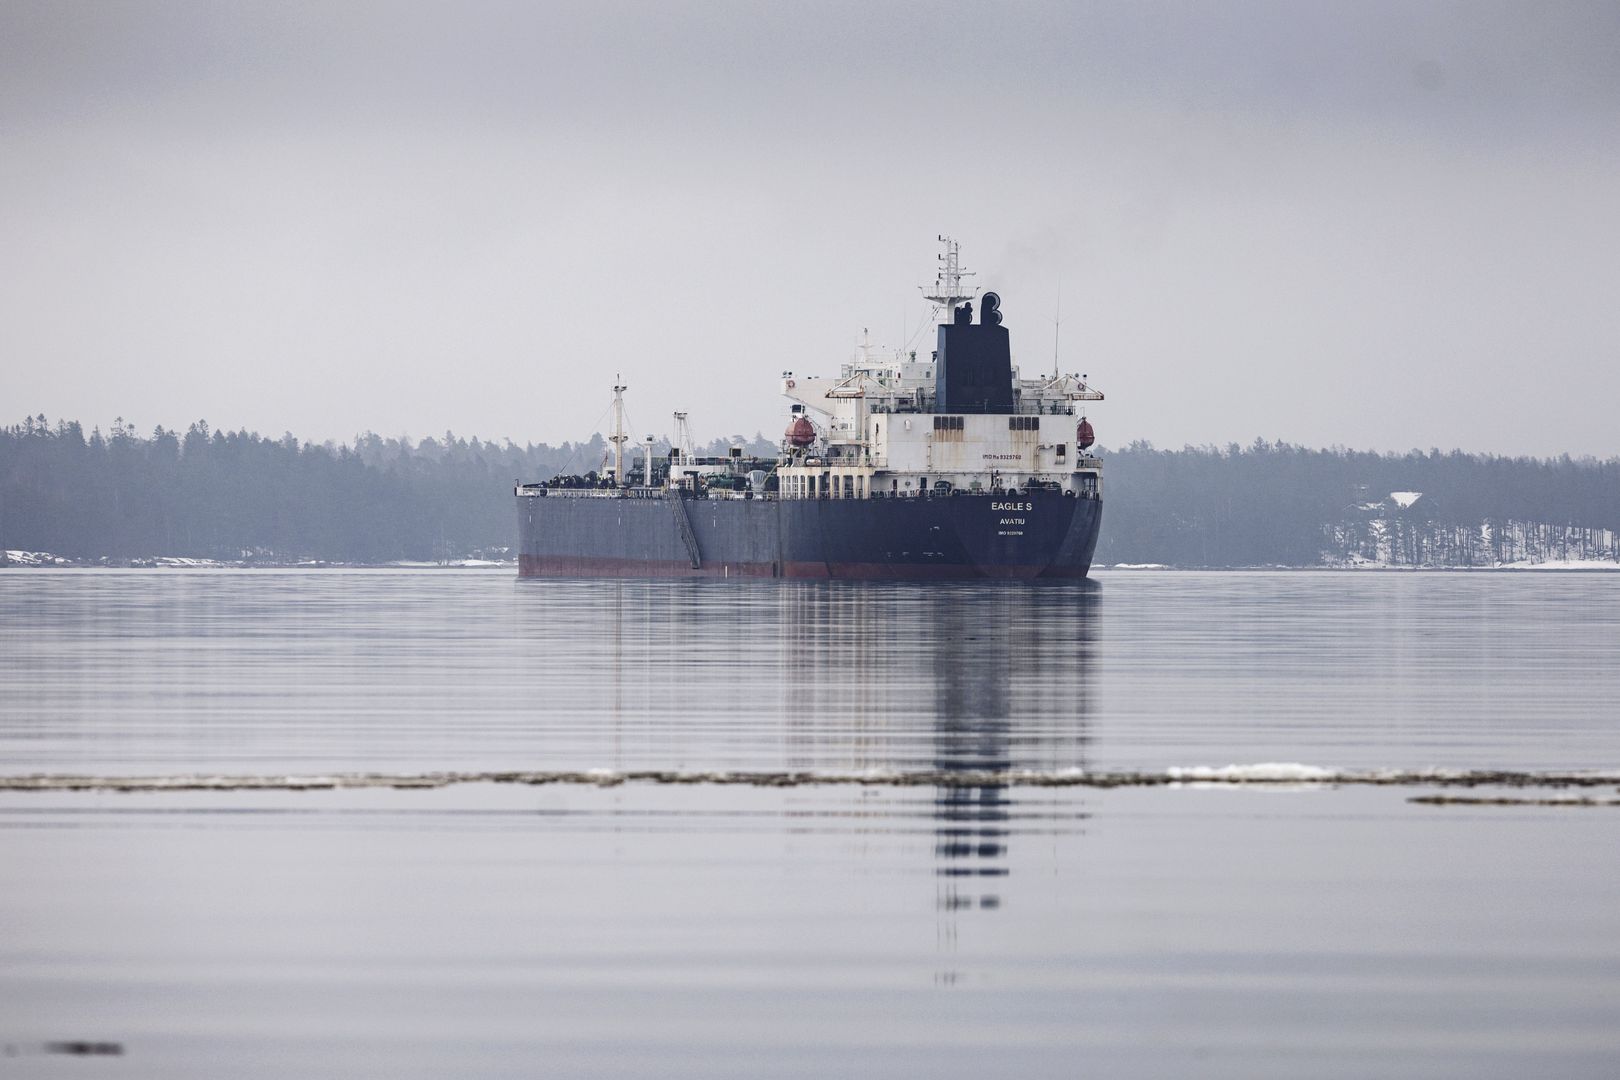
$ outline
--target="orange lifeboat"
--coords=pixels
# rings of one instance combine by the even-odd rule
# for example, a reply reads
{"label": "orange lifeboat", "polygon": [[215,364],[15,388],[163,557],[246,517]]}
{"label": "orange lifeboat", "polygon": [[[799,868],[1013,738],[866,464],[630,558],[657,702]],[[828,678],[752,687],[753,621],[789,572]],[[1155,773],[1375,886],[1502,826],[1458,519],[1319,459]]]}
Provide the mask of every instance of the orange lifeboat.
{"label": "orange lifeboat", "polygon": [[1095,433],[1093,427],[1086,418],[1082,417],[1077,427],[1076,439],[1079,449],[1085,450],[1091,447],[1095,441]]}
{"label": "orange lifeboat", "polygon": [[809,446],[815,441],[816,435],[814,427],[809,418],[801,414],[795,417],[788,427],[785,436],[788,442],[796,448],[803,448]]}

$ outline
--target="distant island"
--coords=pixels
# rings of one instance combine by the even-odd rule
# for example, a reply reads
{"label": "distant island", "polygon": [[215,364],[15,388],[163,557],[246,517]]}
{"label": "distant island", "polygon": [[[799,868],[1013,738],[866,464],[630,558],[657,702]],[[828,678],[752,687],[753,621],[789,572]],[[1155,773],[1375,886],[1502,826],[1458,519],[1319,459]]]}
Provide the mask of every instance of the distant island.
{"label": "distant island", "polygon": [[[444,435],[417,439],[364,434],[341,445],[212,429],[201,420],[182,432],[157,428],[144,436],[120,418],[109,434],[37,415],[0,430],[0,547],[13,565],[491,565],[510,560],[515,526],[511,483],[599,469],[608,446],[602,437],[555,446]],[[1095,565],[1195,568],[1344,567],[1462,568],[1560,566],[1620,567],[1620,459],[1506,457],[1434,450],[1399,454],[1306,448],[1256,439],[1252,444],[1160,450],[1143,441],[1101,453],[1106,462],[1104,526]],[[747,454],[774,455],[775,444],[758,434],[716,440],[700,452],[718,454],[739,443]]]}

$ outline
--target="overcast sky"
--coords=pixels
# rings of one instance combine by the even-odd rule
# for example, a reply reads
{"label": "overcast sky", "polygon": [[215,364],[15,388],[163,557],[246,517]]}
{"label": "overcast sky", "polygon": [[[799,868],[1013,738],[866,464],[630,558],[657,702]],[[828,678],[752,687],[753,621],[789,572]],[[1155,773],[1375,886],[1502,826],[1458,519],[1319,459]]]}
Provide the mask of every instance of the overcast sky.
{"label": "overcast sky", "polygon": [[999,290],[1018,364],[1049,370],[1061,290],[1060,367],[1088,374],[1109,398],[1091,414],[1106,445],[1144,438],[1162,446],[1279,438],[1311,445],[1620,454],[1620,5],[1612,3],[582,3],[124,3],[3,0],[0,20],[0,423],[30,414],[181,427],[194,420],[323,440],[368,431],[561,441],[590,435],[620,371],[637,432],[668,432],[670,410],[687,409],[699,438],[783,427],[779,373],[833,374],[866,329],[892,349],[917,334],[941,232],[957,236],[976,284]]}

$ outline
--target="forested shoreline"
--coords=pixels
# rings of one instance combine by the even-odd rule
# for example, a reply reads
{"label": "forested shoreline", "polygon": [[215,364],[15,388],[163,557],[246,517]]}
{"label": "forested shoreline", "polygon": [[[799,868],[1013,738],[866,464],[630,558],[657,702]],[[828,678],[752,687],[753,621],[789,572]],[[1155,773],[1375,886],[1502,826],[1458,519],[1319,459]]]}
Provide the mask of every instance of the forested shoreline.
{"label": "forested shoreline", "polygon": [[[354,564],[509,557],[515,528],[511,484],[596,469],[607,447],[602,438],[554,445],[443,436],[415,439],[364,434],[347,443],[315,443],[212,429],[201,420],[182,432],[157,428],[145,436],[120,419],[108,434],[36,415],[0,431],[0,549],[48,552],[78,562],[121,564],[162,555],[271,565],[308,561]],[[1142,442],[1105,452],[1105,517],[1096,563],[1213,567],[1358,565],[1477,566],[1570,559],[1620,561],[1620,459],[1543,459],[1433,451],[1390,454],[1340,449],[1318,450],[1259,440],[1249,445],[1161,450]],[[718,453],[735,440],[766,456],[773,450],[759,435],[718,440],[704,451]]]}
{"label": "forested shoreline", "polygon": [[1104,523],[1098,563],[1154,563],[1190,567],[1318,566],[1366,565],[1463,567],[1566,560],[1620,561],[1620,459],[1510,457],[1433,450],[1393,454],[1342,449],[1320,450],[1258,440],[1250,445],[1159,450],[1139,442],[1107,455]]}

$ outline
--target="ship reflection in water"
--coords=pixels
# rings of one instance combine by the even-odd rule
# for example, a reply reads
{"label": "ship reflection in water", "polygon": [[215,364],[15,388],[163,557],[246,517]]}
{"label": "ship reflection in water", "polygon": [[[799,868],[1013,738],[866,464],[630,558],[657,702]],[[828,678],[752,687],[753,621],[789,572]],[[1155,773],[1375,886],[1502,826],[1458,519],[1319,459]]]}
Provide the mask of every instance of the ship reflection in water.
{"label": "ship reflection in water", "polygon": [[[948,613],[935,651],[936,769],[942,772],[1004,772],[1010,768],[1010,720],[1007,713],[1010,684],[1007,671],[1012,651],[1003,634],[995,633],[987,643],[965,625],[959,608]],[[936,788],[936,855],[941,861],[939,873],[946,882],[939,904],[948,911],[973,906],[973,895],[963,895],[957,886],[963,879],[1000,877],[1008,873],[1004,861],[1009,799],[1005,785]],[[987,892],[977,897],[980,908],[999,906],[1000,896]]]}
{"label": "ship reflection in water", "polygon": [[[1088,581],[1012,589],[1000,584],[900,585],[805,585],[780,589],[782,703],[790,747],[788,767],[932,771],[1037,770],[1044,772],[1081,767],[1089,741],[1087,717],[1092,690],[1091,664],[1102,590]],[[842,760],[828,757],[833,745],[843,750]]]}
{"label": "ship reflection in water", "polygon": [[[1100,589],[1087,582],[1077,587],[1007,590],[1000,587],[812,587],[784,593],[788,664],[799,716],[819,718],[813,730],[823,731],[828,715],[842,715],[860,734],[866,753],[847,763],[851,768],[922,769],[972,780],[981,775],[1027,770],[1045,773],[1084,767]],[[996,883],[1009,874],[1008,841],[1020,798],[1006,783],[936,785],[932,797],[940,951],[956,951],[959,912],[999,910],[1004,900]],[[932,758],[918,760],[911,724],[930,725]],[[1063,802],[1063,817],[1075,819],[1084,800],[1071,791]],[[812,744],[798,765],[826,762]],[[1042,804],[1022,816],[1037,817],[1047,809],[1037,795],[1024,801]],[[956,983],[957,971],[938,972],[936,983]]]}

